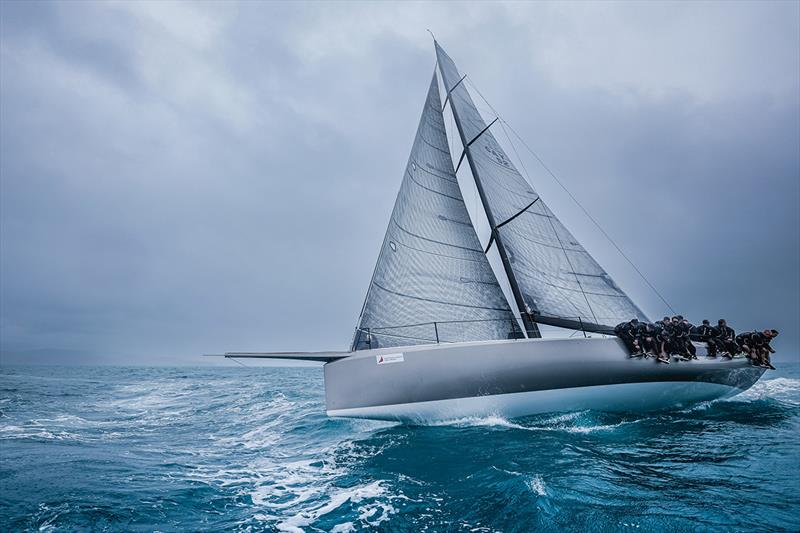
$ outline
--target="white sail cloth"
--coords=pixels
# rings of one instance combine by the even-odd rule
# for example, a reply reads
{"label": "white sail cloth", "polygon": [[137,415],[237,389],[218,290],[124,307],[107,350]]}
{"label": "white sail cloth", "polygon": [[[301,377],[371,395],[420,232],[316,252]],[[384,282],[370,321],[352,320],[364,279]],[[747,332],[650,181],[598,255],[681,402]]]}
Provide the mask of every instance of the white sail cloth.
{"label": "white sail cloth", "polygon": [[473,176],[482,186],[487,214],[493,219],[525,305],[528,309],[518,310],[555,318],[566,318],[585,325],[610,326],[635,317],[647,320],[642,312],[554,215],[516,168],[499,144],[477,109],[453,61],[437,43],[436,48],[439,68],[459,127],[470,155],[461,164],[469,162]]}
{"label": "white sail cloth", "polygon": [[401,186],[357,327],[352,346],[354,350],[370,348],[419,344],[439,341],[452,342],[509,338],[516,326],[513,315],[482,249],[466,208],[455,175],[444,126],[437,80],[434,74]]}

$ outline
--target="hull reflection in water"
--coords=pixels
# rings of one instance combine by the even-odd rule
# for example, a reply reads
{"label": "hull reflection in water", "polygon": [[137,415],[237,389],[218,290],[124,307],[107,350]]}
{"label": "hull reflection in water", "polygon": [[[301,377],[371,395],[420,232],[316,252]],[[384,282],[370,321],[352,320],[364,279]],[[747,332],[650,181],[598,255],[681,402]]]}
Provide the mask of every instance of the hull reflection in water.
{"label": "hull reflection in water", "polygon": [[329,416],[394,420],[416,423],[465,417],[497,415],[512,418],[542,413],[591,409],[607,411],[641,411],[656,410],[733,396],[752,386],[765,370],[751,365],[746,359],[707,358],[699,349],[699,359],[665,364],[649,359],[629,358],[622,342],[617,338],[590,339],[539,339],[481,342],[365,350],[325,365],[326,408]]}

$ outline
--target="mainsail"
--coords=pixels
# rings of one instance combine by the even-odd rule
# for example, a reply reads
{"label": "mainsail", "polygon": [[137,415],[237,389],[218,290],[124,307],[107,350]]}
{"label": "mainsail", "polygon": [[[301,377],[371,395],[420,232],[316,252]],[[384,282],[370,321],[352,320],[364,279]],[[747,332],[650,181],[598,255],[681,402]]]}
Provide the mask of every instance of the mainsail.
{"label": "mainsail", "polygon": [[353,350],[391,346],[401,346],[437,342],[503,339],[520,335],[517,323],[483,250],[468,214],[455,174],[446,136],[437,79],[434,73],[402,183],[360,317],[352,345]]}
{"label": "mainsail", "polygon": [[554,215],[531,186],[517,170],[492,133],[492,123],[487,124],[479,113],[455,64],[439,45],[435,43],[439,69],[460,137],[464,152],[461,156],[459,166],[468,166],[477,185],[492,229],[490,241],[484,244],[489,252],[494,246],[499,249],[514,290],[519,313],[539,323],[608,333],[614,324],[636,317],[646,321],[642,312]]}

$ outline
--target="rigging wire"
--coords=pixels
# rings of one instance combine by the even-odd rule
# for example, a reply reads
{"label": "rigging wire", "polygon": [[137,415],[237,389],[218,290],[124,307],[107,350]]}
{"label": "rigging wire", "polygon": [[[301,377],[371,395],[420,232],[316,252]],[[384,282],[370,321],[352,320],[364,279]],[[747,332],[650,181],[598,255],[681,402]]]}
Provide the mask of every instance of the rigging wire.
{"label": "rigging wire", "polygon": [[[597,317],[580,280],[570,259],[566,249],[551,218],[548,218],[551,228],[563,252],[568,265],[583,296],[588,308],[594,319],[597,323]],[[492,108],[493,111],[500,121],[501,128],[509,142],[516,157],[520,163],[527,179],[530,184],[532,182],[530,175],[511,138],[508,133],[504,124],[504,120],[500,118],[496,111]],[[491,105],[486,102],[490,109]],[[474,84],[470,84],[472,85],[474,89]]]}
{"label": "rigging wire", "polygon": [[229,359],[244,367],[250,368],[249,367],[249,365],[245,365],[244,363],[233,357],[226,357]]}
{"label": "rigging wire", "polygon": [[[600,231],[603,235],[613,246],[622,257],[626,260],[639,276],[658,297],[673,314],[677,314],[675,310],[665,298],[640,270],[636,265],[604,229],[600,224],[578,200],[539,156],[525,141],[516,131],[493,107],[471,80],[466,80],[470,85],[498,118],[499,118],[501,125],[506,125],[522,144],[534,157],[544,169],[567,194],[572,200],[583,212],[587,217]],[[512,147],[516,154],[516,149],[512,143]],[[525,170],[524,163],[522,168]]]}

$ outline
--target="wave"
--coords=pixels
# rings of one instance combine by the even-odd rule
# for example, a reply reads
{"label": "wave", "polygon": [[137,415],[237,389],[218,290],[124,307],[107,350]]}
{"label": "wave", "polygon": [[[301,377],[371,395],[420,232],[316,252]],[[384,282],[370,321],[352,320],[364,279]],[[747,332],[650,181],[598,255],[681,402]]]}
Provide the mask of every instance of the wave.
{"label": "wave", "polygon": [[84,440],[77,434],[64,431],[53,430],[39,426],[33,425],[20,426],[10,425],[4,425],[0,427],[0,440],[17,440],[15,439],[28,440],[57,441],[80,441]]}
{"label": "wave", "polygon": [[773,399],[796,405],[800,405],[800,379],[794,378],[781,377],[772,379],[759,381],[746,391],[729,399],[728,401],[749,401],[769,399]]}
{"label": "wave", "polygon": [[376,527],[381,523],[389,519],[390,515],[398,512],[390,503],[374,501],[381,497],[386,496],[387,491],[382,481],[376,481],[368,484],[340,490],[335,492],[327,497],[327,502],[312,509],[300,512],[277,524],[277,530],[295,533],[304,533],[302,527],[306,527],[316,522],[319,518],[332,512],[348,502],[357,504],[369,500],[373,500],[363,506],[359,506],[357,510],[359,520],[372,527]]}
{"label": "wave", "polygon": [[625,420],[612,424],[604,424],[592,423],[591,411],[574,411],[553,416],[543,419],[521,419],[518,423],[497,415],[493,415],[481,417],[466,417],[448,420],[429,422],[428,426],[480,427],[495,427],[527,431],[548,431],[585,434],[601,431],[613,431],[623,426],[638,423],[640,419],[630,420]]}
{"label": "wave", "polygon": [[[797,425],[800,420],[800,369],[761,381],[750,390],[730,400],[702,403],[663,413],[605,413],[588,410],[545,414],[513,420],[495,415],[446,420],[419,427],[393,422],[326,418],[321,379],[305,371],[181,371],[104,369],[96,386],[81,381],[81,394],[62,399],[57,381],[29,384],[23,377],[9,383],[14,400],[0,404],[0,447],[16,460],[1,464],[8,491],[6,506],[0,505],[0,521],[9,530],[185,529],[196,523],[209,530],[330,531],[345,533],[366,530],[419,531],[459,530],[470,531],[560,530],[567,524],[576,529],[681,529],[798,530],[798,485],[795,466]],[[753,501],[747,513],[740,513],[740,501]],[[753,487],[770,496],[758,499]]]}
{"label": "wave", "polygon": [[492,468],[495,470],[519,477],[524,478],[525,486],[532,492],[539,496],[547,496],[547,491],[545,483],[540,474],[526,474],[493,466]]}

